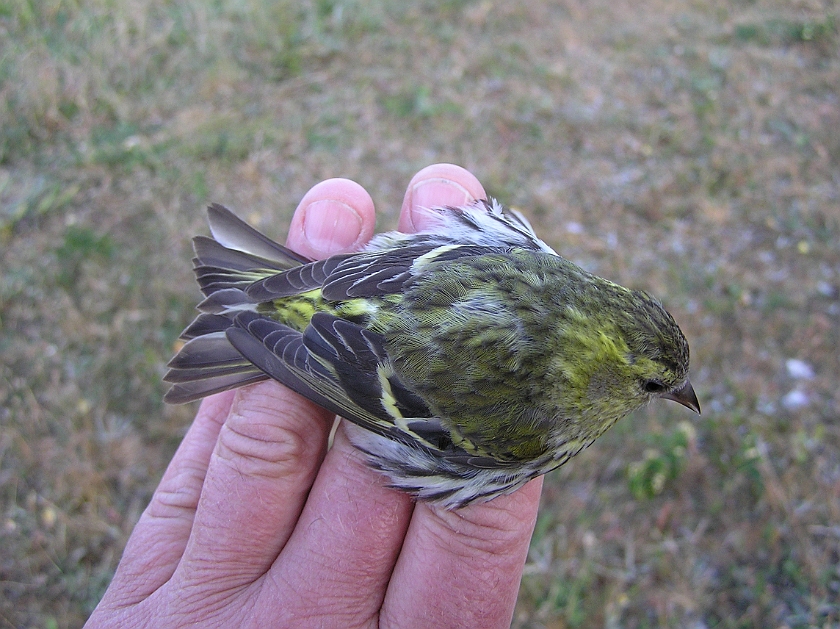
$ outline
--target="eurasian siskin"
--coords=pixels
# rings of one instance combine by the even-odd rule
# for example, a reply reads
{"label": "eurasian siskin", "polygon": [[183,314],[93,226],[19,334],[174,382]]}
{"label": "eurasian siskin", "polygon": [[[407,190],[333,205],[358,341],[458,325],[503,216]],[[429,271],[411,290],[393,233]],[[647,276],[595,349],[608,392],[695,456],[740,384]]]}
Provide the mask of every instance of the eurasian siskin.
{"label": "eurasian siskin", "polygon": [[561,465],[590,444],[620,418],[654,398],[672,399],[699,413],[699,403],[688,379],[689,349],[685,337],[669,313],[652,296],[594,276],[560,256],[538,238],[524,217],[489,200],[458,208],[438,208],[436,229],[417,234],[386,233],[375,237],[363,251],[312,262],[265,237],[218,204],[209,207],[209,221],[213,238],[195,237],[195,273],[206,299],[197,307],[201,313],[181,336],[187,342],[169,364],[167,403],[181,403],[271,377],[361,428],[350,431],[352,440],[396,487],[451,508],[509,493],[531,479]]}

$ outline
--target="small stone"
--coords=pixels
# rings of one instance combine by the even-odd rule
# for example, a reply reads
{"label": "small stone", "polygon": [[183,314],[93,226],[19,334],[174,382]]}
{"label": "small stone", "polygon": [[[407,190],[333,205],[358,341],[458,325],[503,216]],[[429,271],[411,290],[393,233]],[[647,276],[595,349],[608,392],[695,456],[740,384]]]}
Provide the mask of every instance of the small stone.
{"label": "small stone", "polygon": [[808,405],[810,401],[810,399],[807,393],[798,389],[794,389],[785,395],[782,399],[782,404],[788,411],[794,411],[802,408]]}
{"label": "small stone", "polygon": [[785,364],[789,376],[795,379],[802,380],[812,380],[815,374],[811,365],[803,360],[795,359],[788,359]]}

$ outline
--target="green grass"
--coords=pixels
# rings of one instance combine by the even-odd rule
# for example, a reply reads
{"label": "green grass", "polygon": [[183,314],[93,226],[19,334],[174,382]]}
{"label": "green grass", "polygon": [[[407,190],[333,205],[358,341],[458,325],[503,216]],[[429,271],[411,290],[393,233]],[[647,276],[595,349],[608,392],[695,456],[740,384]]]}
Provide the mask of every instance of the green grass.
{"label": "green grass", "polygon": [[[428,163],[451,160],[472,169],[492,194],[526,212],[544,239],[592,271],[661,296],[692,343],[692,378],[705,412],[685,431],[683,408],[659,403],[622,422],[592,448],[549,477],[514,620],[516,627],[836,627],[840,621],[840,392],[840,106],[839,9],[834,1],[586,3],[379,0],[144,2],[0,0],[0,544],[0,627],[78,627],[106,588],[123,546],[191,418],[191,409],[162,405],[162,369],[199,296],[191,287],[189,234],[206,232],[202,209],[210,201],[225,203],[274,236],[282,237],[296,203],[311,185],[326,177],[353,177],[371,191],[379,210],[380,229],[393,228],[409,176]],[[797,380],[784,367],[791,357],[808,362],[815,377]]]}

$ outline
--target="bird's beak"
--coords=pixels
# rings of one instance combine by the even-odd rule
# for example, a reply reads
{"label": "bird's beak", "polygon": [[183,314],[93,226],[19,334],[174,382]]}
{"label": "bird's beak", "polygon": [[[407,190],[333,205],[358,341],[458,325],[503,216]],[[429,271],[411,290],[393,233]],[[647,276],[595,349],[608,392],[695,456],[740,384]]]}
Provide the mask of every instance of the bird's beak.
{"label": "bird's beak", "polygon": [[686,380],[685,384],[680,388],[672,392],[661,394],[662,398],[674,401],[690,409],[699,414],[701,413],[700,406],[695,392],[689,380]]}

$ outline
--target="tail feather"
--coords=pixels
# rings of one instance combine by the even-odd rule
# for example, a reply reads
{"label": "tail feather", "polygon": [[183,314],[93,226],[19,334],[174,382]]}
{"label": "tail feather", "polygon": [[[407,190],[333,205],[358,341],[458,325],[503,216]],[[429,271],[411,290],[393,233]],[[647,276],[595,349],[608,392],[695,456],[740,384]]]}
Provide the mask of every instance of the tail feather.
{"label": "tail feather", "polygon": [[201,367],[211,369],[221,365],[225,365],[235,362],[247,362],[237,350],[228,342],[225,332],[221,331],[205,335],[191,340],[184,345],[175,357],[171,359],[167,365],[173,372],[182,369]]}
{"label": "tail feather", "polygon": [[198,310],[203,313],[224,316],[247,309],[254,309],[255,303],[247,295],[244,291],[238,288],[224,288],[220,287],[210,292],[209,296],[198,305]]}
{"label": "tail feather", "polygon": [[288,261],[284,259],[266,258],[226,247],[206,236],[195,236],[193,240],[193,247],[196,254],[195,263],[205,266],[222,268],[230,270],[241,271],[259,269],[271,269],[275,271],[287,270],[300,265],[295,261]]}
{"label": "tail feather", "polygon": [[278,272],[270,269],[246,270],[238,270],[212,266],[201,265],[199,260],[194,268],[194,272],[201,291],[208,296],[220,290],[231,288],[244,289],[255,282],[274,275]]}
{"label": "tail feather", "polygon": [[259,280],[310,262],[310,260],[293,252],[258,232],[221,205],[213,204],[208,207],[208,218],[213,238],[198,236],[192,239],[196,256],[193,260],[195,274],[202,291],[207,296],[227,288],[244,288]]}
{"label": "tail feather", "polygon": [[194,270],[200,287],[206,298],[198,307],[201,314],[181,333],[181,339],[188,341],[168,365],[169,370],[163,379],[173,385],[164,398],[166,402],[175,404],[193,401],[211,394],[267,379],[267,375],[240,354],[228,341],[226,331],[231,327],[233,317],[239,312],[255,307],[254,301],[247,296],[244,289],[257,281],[308,263],[308,259],[293,252],[258,232],[221,205],[215,204],[208,207],[208,218],[213,238],[199,236],[194,239]]}
{"label": "tail feather", "polygon": [[225,247],[246,253],[267,260],[278,262],[286,262],[284,269],[312,261],[291,251],[262,234],[237,217],[225,207],[219,204],[211,204],[208,208],[208,216],[211,233],[216,241]]}
{"label": "tail feather", "polygon": [[[216,331],[190,340],[168,364],[169,370],[164,377],[164,381],[174,384],[163,399],[168,403],[178,404],[196,400],[211,394],[267,379],[269,377],[241,355],[229,342],[224,331]],[[228,328],[231,321],[227,320]]]}
{"label": "tail feather", "polygon": [[224,332],[231,324],[231,320],[227,317],[215,314],[203,313],[198,316],[180,335],[181,340],[188,340],[218,332]]}
{"label": "tail feather", "polygon": [[174,384],[164,396],[164,402],[171,404],[182,404],[198,400],[210,395],[266,380],[270,377],[257,369],[255,369],[247,374],[234,374]]}

